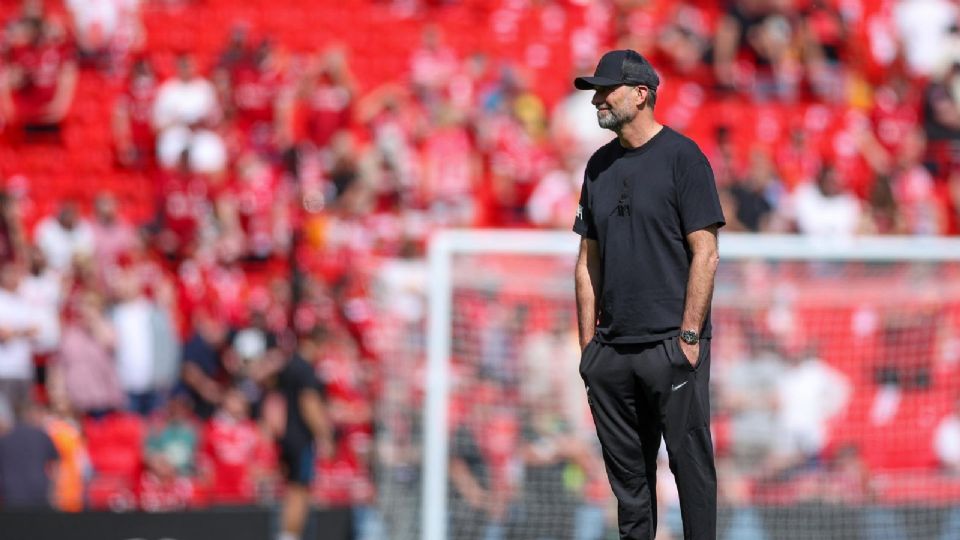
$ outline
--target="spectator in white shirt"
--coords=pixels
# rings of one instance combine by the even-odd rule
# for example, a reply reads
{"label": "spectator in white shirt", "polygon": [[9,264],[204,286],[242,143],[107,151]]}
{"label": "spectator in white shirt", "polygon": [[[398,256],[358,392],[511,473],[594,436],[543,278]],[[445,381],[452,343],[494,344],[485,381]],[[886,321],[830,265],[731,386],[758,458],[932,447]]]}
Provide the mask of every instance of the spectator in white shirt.
{"label": "spectator in white shirt", "polygon": [[21,405],[29,398],[31,387],[34,381],[33,348],[33,340],[38,332],[35,309],[18,292],[22,280],[23,270],[19,265],[13,264],[0,265],[0,399],[5,399],[15,407]]}
{"label": "spectator in white shirt", "polygon": [[45,255],[37,248],[33,246],[30,250],[30,269],[23,278],[19,286],[18,291],[21,297],[30,304],[36,316],[37,331],[34,352],[45,355],[51,353],[58,349],[61,331],[60,318],[60,312],[63,300],[63,279],[61,274],[47,265]]}
{"label": "spectator in white shirt", "polygon": [[221,110],[215,87],[209,80],[198,73],[193,58],[184,53],[177,58],[177,75],[164,82],[159,88],[153,109],[153,125],[158,135],[157,150],[159,163],[168,169],[176,166],[184,150],[189,150],[191,169],[195,172],[214,173],[221,172],[226,164],[226,149],[223,140],[212,128],[220,122]]}
{"label": "spectator in white shirt", "polygon": [[954,411],[942,418],[937,427],[934,434],[934,449],[939,462],[944,469],[955,473],[960,472],[960,399],[954,405]]}
{"label": "spectator in white shirt", "polygon": [[165,81],[159,88],[153,110],[153,121],[155,129],[161,131],[174,126],[194,127],[204,123],[217,121],[220,114],[220,109],[215,88],[211,82],[197,72],[194,59],[189,54],[181,54],[176,61],[176,76]]}
{"label": "spectator in white shirt", "polygon": [[72,18],[74,32],[81,53],[86,57],[103,61],[108,60],[111,52],[121,56],[129,50],[142,44],[143,30],[139,13],[140,0],[66,0],[65,3]]}
{"label": "spectator in white shirt", "polygon": [[851,385],[846,376],[819,358],[811,350],[788,355],[789,366],[781,372],[777,388],[780,436],[779,463],[784,468],[802,465],[818,457],[827,444],[829,423],[847,406],[851,392]]}
{"label": "spectator in white shirt", "polygon": [[69,273],[75,258],[80,257],[84,258],[92,256],[94,248],[94,240],[93,231],[89,223],[81,218],[76,204],[72,202],[64,202],[56,216],[50,216],[41,221],[35,231],[35,243],[42,250],[47,262],[51,268],[62,273]]}
{"label": "spectator in white shirt", "polygon": [[951,46],[950,39],[955,30],[960,12],[955,2],[948,0],[901,0],[893,9],[893,20],[898,35],[903,43],[906,60],[913,73],[922,76],[930,76],[942,65],[956,59],[956,48]]}
{"label": "spectator in white shirt", "polygon": [[797,187],[790,201],[791,208],[797,229],[800,233],[828,238],[848,238],[857,233],[861,223],[862,212],[860,203],[857,197],[843,187],[841,180],[832,166],[823,166],[819,172],[815,183],[806,183]]}
{"label": "spectator in white shirt", "polygon": [[[144,416],[150,415],[161,403],[163,392],[171,387],[179,368],[179,347],[168,310],[159,306],[146,295],[142,281],[133,271],[115,273],[111,278],[117,300],[111,317],[115,332],[115,351],[120,384],[128,399],[128,409]],[[162,284],[151,284],[159,291],[163,289]]]}

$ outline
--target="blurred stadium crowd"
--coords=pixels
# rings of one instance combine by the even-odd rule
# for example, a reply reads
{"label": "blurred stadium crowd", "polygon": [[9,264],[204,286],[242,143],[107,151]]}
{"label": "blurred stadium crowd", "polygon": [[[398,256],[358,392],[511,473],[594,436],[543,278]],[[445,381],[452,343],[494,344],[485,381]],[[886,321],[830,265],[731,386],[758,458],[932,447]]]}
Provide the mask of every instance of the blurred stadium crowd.
{"label": "blurred stadium crowd", "polygon": [[[318,366],[341,437],[336,458],[318,463],[317,498],[327,503],[370,504],[376,497],[370,461],[378,401],[387,378],[384,335],[371,299],[371,277],[380,260],[421,258],[431,231],[445,227],[568,228],[572,222],[585,160],[611,134],[598,129],[589,93],[572,91],[571,76],[591,71],[601,51],[613,46],[634,48],[649,57],[664,81],[657,105],[659,119],[696,139],[713,163],[730,231],[793,232],[838,238],[861,234],[960,234],[960,6],[951,0],[507,1],[355,0],[304,7],[294,2],[234,4],[217,0],[27,0],[2,3],[0,102],[0,392],[7,406],[0,413],[0,505],[46,505],[47,480],[17,463],[54,456],[53,448],[20,454],[9,448],[47,448],[45,430],[60,457],[51,504],[65,510],[99,507],[158,509],[271,500],[277,489],[276,455],[270,442],[284,415],[259,382],[256,367],[263,356],[301,354]],[[942,458],[960,467],[960,421],[952,420]],[[813,369],[807,378],[815,388],[843,388],[831,371]],[[346,22],[381,30],[378,35],[355,36]],[[480,450],[460,441],[454,446],[481,461]],[[415,342],[424,329],[413,323],[404,339]],[[418,372],[409,366],[393,374],[413,379]],[[815,453],[822,440],[796,442]],[[380,20],[383,26],[360,25],[360,19]]]}

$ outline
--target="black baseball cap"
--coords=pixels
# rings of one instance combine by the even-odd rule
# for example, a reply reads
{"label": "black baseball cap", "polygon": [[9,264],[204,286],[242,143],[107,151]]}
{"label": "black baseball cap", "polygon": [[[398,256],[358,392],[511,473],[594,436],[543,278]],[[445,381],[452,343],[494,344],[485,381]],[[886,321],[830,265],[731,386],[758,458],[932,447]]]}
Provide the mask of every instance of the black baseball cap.
{"label": "black baseball cap", "polygon": [[634,50],[616,50],[608,52],[601,57],[593,77],[579,77],[574,80],[574,86],[581,90],[591,90],[597,87],[606,87],[624,84],[629,85],[643,85],[656,90],[660,82],[659,77],[648,60]]}

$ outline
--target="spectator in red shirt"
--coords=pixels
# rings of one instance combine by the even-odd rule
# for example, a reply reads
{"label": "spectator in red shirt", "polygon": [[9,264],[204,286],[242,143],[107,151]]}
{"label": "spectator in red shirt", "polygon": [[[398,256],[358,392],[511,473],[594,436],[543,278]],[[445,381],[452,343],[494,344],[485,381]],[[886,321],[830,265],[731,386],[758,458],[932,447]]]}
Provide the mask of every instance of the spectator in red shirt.
{"label": "spectator in red shirt", "polygon": [[280,147],[288,147],[296,143],[308,142],[320,150],[328,146],[335,134],[351,127],[355,95],[355,85],[343,53],[338,51],[330,51],[316,58],[309,59],[303,77],[284,92],[279,102],[278,131]]}
{"label": "spectator in red shirt", "polygon": [[956,235],[960,235],[960,171],[954,170],[948,176],[945,182],[939,186],[939,192],[945,215],[947,234]]}
{"label": "spectator in red shirt", "polygon": [[177,169],[161,173],[160,186],[160,198],[158,202],[157,217],[154,226],[156,248],[164,255],[172,259],[188,258],[198,247],[200,239],[200,228],[210,211],[208,196],[208,185],[202,178],[190,169],[190,150],[184,150],[181,154]]}
{"label": "spectator in red shirt", "polygon": [[151,63],[147,57],[141,57],[134,62],[124,88],[115,103],[112,120],[115,153],[118,162],[126,168],[142,169],[154,164],[155,145],[155,134],[152,123],[152,107],[157,94],[158,82]]}
{"label": "spectator in red shirt", "polygon": [[255,48],[247,54],[245,59],[229,71],[229,105],[238,129],[242,134],[246,143],[256,149],[267,150],[274,145],[275,120],[284,77],[279,67],[273,43],[265,39]]}
{"label": "spectator in red shirt", "polygon": [[22,16],[14,21],[8,29],[6,42],[2,46],[3,69],[0,73],[0,114],[27,133],[58,133],[72,103],[77,77],[77,70],[73,55],[73,50],[61,25],[45,17],[41,2],[26,2]]}
{"label": "spectator in red shirt", "polygon": [[242,237],[245,255],[256,260],[265,260],[276,254],[284,252],[289,243],[289,216],[288,201],[291,195],[277,172],[267,161],[254,152],[246,152],[237,162],[235,179],[228,192],[221,194],[215,202],[222,227],[225,231],[235,233]]}
{"label": "spectator in red shirt", "polygon": [[450,83],[456,73],[459,64],[459,60],[454,50],[444,43],[444,37],[441,29],[434,25],[424,28],[420,47],[413,51],[410,57],[410,78],[415,91],[422,97],[425,102],[430,102],[443,96],[448,92]]}
{"label": "spectator in red shirt", "polygon": [[242,390],[238,388],[231,388],[226,391],[221,405],[205,427],[202,438],[202,459],[211,476],[210,497],[211,502],[229,504],[248,504],[254,502],[257,496],[257,487],[263,482],[268,482],[272,472],[257,465],[263,462],[262,455],[269,452],[270,441],[266,440],[255,424],[249,418],[247,401]]}
{"label": "spectator in red shirt", "polygon": [[249,24],[243,20],[232,27],[228,36],[226,45],[220,53],[211,75],[211,79],[216,89],[219,101],[223,104],[227,117],[232,115],[231,100],[233,79],[233,74],[249,57],[251,49]]}

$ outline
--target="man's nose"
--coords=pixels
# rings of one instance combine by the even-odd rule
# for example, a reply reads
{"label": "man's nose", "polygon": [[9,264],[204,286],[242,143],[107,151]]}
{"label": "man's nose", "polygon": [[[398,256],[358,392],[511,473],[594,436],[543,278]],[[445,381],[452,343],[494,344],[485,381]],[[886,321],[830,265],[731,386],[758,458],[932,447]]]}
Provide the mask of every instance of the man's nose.
{"label": "man's nose", "polygon": [[604,103],[605,99],[600,90],[596,89],[591,101],[594,106],[598,106]]}

